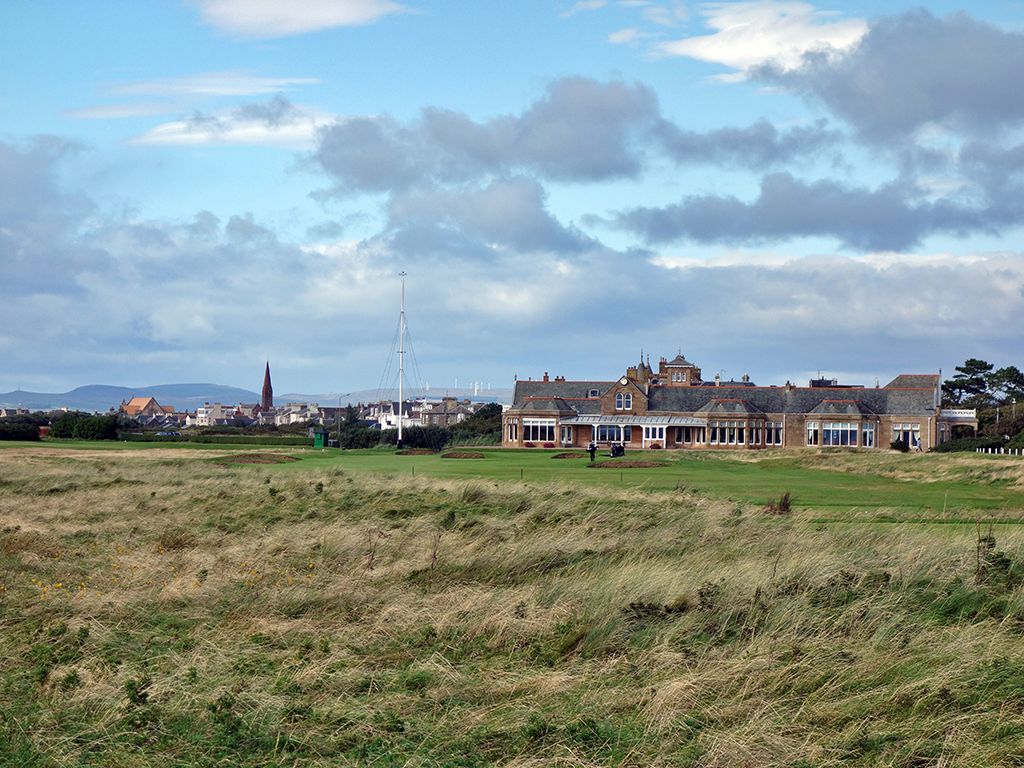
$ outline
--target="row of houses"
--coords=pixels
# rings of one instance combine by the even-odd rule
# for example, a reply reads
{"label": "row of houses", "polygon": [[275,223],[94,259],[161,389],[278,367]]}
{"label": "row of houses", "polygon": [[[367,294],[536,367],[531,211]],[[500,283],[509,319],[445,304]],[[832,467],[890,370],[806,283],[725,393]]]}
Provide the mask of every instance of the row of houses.
{"label": "row of houses", "polygon": [[571,381],[561,376],[516,382],[513,405],[503,412],[503,445],[511,447],[587,446],[592,442],[605,446],[614,444],[645,449],[750,449],[815,447],[885,449],[898,440],[911,449],[927,450],[952,438],[954,429],[978,430],[977,413],[972,409],[942,409],[939,374],[903,374],[882,387],[844,386],[833,380],[812,380],[806,388],[792,384],[757,386],[745,375],[741,381],[702,381],[701,370],[680,354],[671,360],[662,357],[656,371],[648,360],[627,368],[618,379],[603,381]]}
{"label": "row of houses", "polygon": [[[160,405],[153,397],[138,397],[121,403],[117,412],[149,429],[174,429],[183,427],[248,426],[286,426],[296,424],[331,426],[338,424],[346,418],[347,407],[333,406],[322,406],[316,403],[290,403],[269,408],[257,403],[241,403],[234,405],[207,402],[193,412],[177,411],[172,407]],[[408,400],[400,404],[395,400],[355,405],[358,420],[381,429],[397,428],[400,418],[404,427],[433,425],[447,427],[454,426],[472,415],[482,404],[446,396],[440,399]]]}

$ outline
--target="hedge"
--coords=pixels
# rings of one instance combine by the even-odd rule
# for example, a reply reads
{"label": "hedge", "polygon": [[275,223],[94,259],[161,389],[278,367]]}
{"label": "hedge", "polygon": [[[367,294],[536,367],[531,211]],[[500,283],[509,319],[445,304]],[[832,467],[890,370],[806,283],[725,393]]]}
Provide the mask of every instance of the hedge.
{"label": "hedge", "polygon": [[39,434],[39,427],[33,424],[19,423],[6,423],[0,420],[0,441],[37,441],[40,439]]}

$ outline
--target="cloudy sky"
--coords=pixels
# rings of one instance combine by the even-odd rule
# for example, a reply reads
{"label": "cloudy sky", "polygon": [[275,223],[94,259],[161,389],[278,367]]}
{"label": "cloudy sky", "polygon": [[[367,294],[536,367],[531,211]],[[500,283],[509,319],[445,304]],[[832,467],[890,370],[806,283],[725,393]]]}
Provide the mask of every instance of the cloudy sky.
{"label": "cloudy sky", "polygon": [[346,391],[378,384],[397,323],[398,272],[407,271],[410,326],[421,379],[438,388],[477,379],[499,387],[546,370],[576,378],[612,378],[647,349],[654,359],[681,351],[712,372],[774,384],[822,372],[857,384],[905,371],[948,371],[967,356],[1024,365],[1024,8],[1018,1],[910,4],[899,2],[678,2],[670,0],[523,0],[514,3],[425,0],[41,0],[0,4],[0,115],[0,389],[62,390],[84,383],[139,385],[200,380],[258,388],[264,359],[271,359],[278,391]]}

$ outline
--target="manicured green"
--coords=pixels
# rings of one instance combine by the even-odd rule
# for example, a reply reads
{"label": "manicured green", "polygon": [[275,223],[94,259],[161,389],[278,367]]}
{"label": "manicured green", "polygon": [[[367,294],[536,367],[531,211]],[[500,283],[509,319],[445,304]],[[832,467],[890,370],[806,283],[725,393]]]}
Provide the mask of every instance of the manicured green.
{"label": "manicured green", "polygon": [[[866,510],[933,515],[957,515],[982,510],[1024,511],[1024,489],[984,477],[973,479],[957,472],[948,479],[933,479],[931,467],[942,467],[945,457],[935,456],[858,453],[859,472],[828,468],[830,453],[767,454],[754,461],[735,453],[630,452],[624,460],[655,459],[669,462],[667,467],[608,469],[591,468],[585,459],[552,459],[560,451],[479,449],[487,457],[483,460],[444,460],[438,455],[397,456],[393,451],[327,451],[303,454],[302,461],[274,468],[287,473],[336,467],[399,476],[416,474],[445,478],[470,478],[537,483],[562,482],[611,485],[652,490],[681,489],[744,502],[766,504],[789,492],[796,507],[847,517]],[[886,463],[886,471],[906,471],[920,476],[901,480],[871,472],[875,460]],[[1024,460],[1016,459],[1016,464],[1024,468]]]}

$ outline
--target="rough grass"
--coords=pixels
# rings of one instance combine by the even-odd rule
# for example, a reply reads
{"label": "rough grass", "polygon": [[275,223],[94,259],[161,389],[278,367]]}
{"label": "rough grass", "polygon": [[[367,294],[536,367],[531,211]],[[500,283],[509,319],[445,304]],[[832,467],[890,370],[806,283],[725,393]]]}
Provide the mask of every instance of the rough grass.
{"label": "rough grass", "polygon": [[142,453],[53,457],[3,450],[0,460],[0,766],[597,766],[1017,766],[1024,751],[1024,531],[1015,525],[980,531],[959,526],[823,526],[812,509],[767,516],[757,504],[714,499],[686,490],[648,492],[628,488],[406,477],[401,481],[342,471],[281,472],[258,466],[219,467],[196,455],[172,461]]}

